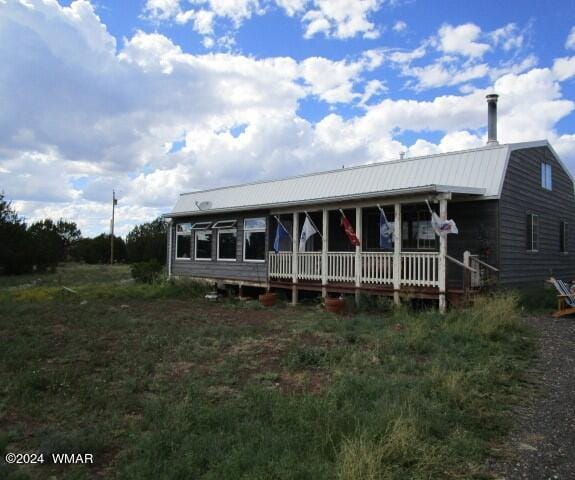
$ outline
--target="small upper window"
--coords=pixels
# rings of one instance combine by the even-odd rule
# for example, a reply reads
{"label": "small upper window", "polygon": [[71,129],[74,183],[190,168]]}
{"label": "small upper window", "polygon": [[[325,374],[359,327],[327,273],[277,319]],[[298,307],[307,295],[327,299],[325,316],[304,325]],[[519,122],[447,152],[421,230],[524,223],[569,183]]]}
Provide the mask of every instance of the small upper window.
{"label": "small upper window", "polygon": [[219,221],[215,223],[214,222],[213,228],[223,228],[227,229],[234,228],[236,225],[237,221],[235,220],[222,220],[224,221]]}
{"label": "small upper window", "polygon": [[549,190],[552,190],[552,167],[550,163],[542,162],[541,165],[541,184],[542,188]]}
{"label": "small upper window", "polygon": [[560,252],[563,253],[567,253],[568,251],[568,223],[564,221],[560,222]]}
{"label": "small upper window", "polygon": [[526,246],[526,250],[535,252],[539,250],[539,228],[538,215],[528,214],[527,217]]}
{"label": "small upper window", "polygon": [[209,229],[211,225],[211,222],[196,222],[191,226],[191,230],[202,230]]}

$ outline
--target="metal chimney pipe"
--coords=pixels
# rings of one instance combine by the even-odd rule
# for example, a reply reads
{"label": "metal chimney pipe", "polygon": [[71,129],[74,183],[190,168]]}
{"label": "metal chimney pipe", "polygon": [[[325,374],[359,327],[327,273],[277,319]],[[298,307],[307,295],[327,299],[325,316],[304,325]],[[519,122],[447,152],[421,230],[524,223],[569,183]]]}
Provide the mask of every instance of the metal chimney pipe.
{"label": "metal chimney pipe", "polygon": [[486,96],[488,107],[488,138],[487,145],[498,144],[497,135],[497,103],[499,95],[495,94],[490,94]]}

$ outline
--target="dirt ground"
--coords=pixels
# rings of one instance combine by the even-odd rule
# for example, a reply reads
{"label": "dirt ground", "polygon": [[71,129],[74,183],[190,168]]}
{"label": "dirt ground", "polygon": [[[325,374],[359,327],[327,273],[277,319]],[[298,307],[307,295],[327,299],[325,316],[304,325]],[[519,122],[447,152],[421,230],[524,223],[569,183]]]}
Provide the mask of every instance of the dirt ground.
{"label": "dirt ground", "polygon": [[513,480],[520,479],[547,480],[575,480],[575,316],[556,320],[550,317],[543,316],[526,318],[527,322],[540,333],[539,355],[531,375],[535,382],[536,396],[515,413],[519,416],[518,427],[510,436],[504,448],[502,458],[491,460],[491,469],[497,479]]}

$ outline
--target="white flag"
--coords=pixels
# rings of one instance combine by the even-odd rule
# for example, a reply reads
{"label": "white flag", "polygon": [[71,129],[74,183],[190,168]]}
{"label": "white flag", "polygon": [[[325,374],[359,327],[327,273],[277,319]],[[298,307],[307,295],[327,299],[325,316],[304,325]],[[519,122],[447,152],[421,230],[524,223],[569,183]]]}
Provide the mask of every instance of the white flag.
{"label": "white flag", "polygon": [[438,236],[449,234],[458,234],[458,228],[453,220],[441,220],[439,216],[434,212],[432,212],[432,219],[431,221],[433,229]]}
{"label": "white flag", "polygon": [[299,252],[305,251],[306,241],[312,236],[318,232],[312,224],[307,216],[302,228],[299,244]]}

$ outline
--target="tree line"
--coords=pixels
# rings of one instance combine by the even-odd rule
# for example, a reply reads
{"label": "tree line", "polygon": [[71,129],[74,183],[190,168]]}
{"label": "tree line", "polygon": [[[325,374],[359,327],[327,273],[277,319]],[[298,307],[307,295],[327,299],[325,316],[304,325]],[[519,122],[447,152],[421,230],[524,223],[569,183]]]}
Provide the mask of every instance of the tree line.
{"label": "tree line", "polygon": [[[68,260],[93,264],[110,262],[110,234],[101,234],[92,238],[84,238],[76,223],[62,219],[55,221],[49,218],[34,222],[29,225],[18,214],[10,202],[6,200],[4,194],[0,193],[0,274],[19,274],[40,271],[54,270],[58,263]],[[131,263],[146,262],[154,260],[161,264],[165,264],[166,252],[166,225],[161,218],[136,226],[128,234],[125,240],[114,235],[114,261]]]}

